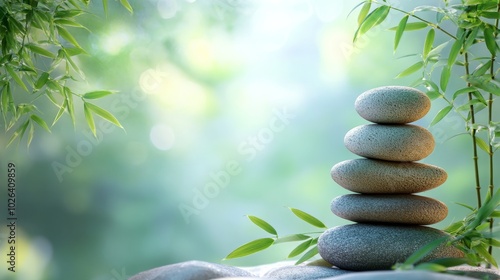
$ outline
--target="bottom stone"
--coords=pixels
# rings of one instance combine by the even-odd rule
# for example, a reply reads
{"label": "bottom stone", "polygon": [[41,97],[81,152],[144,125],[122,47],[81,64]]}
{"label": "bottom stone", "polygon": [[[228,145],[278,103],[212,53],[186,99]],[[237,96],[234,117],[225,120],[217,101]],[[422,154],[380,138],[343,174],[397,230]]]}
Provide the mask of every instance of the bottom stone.
{"label": "bottom stone", "polygon": [[[322,234],[318,241],[318,250],[322,258],[331,264],[341,269],[361,271],[364,270],[375,270],[390,269],[394,264],[403,262],[414,252],[430,242],[434,240],[447,235],[447,234],[439,230],[433,228],[422,226],[388,225],[380,224],[369,224],[360,223],[341,226],[329,229]],[[450,257],[463,257],[463,253],[454,247],[441,245],[422,260],[425,261],[439,258]]]}

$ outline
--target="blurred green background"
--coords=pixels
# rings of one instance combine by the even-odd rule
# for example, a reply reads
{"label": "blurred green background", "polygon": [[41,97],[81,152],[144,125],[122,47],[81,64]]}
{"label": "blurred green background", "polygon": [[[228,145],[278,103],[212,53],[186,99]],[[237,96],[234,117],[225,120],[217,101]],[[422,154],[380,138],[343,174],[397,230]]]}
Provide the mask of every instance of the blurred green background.
{"label": "blurred green background", "polygon": [[[77,126],[74,130],[68,117],[58,123],[49,134],[38,130],[30,149],[26,150],[24,141],[1,151],[1,178],[5,178],[8,161],[17,164],[18,230],[18,271],[15,278],[2,265],[0,279],[64,279],[119,280],[150,268],[194,259],[240,266],[256,265],[283,260],[294,245],[280,245],[250,257],[228,261],[221,260],[238,245],[267,235],[244,217],[248,213],[263,218],[284,234],[310,231],[315,229],[295,218],[286,207],[295,207],[315,215],[330,227],[350,223],[331,214],[329,205],[332,198],[349,192],[332,182],[329,173],[331,165],[355,157],[343,145],[344,134],[353,127],[366,123],[354,110],[354,99],[365,90],[384,85],[409,85],[416,77],[394,80],[396,74],[414,62],[415,57],[398,58],[421,50],[425,31],[406,36],[395,54],[392,49],[393,32],[386,30],[400,19],[394,17],[362,38],[356,47],[352,45],[357,12],[347,16],[356,3],[322,0],[266,1],[206,0],[130,0],[135,11],[132,16],[115,1],[110,1],[110,13],[106,18],[99,0],[89,6],[93,14],[80,19],[92,32],[74,30],[74,34],[91,55],[79,57],[79,62],[87,75],[86,81],[75,85],[75,91],[81,93],[96,89],[113,89],[121,92],[96,103],[116,115],[126,131],[97,122],[98,138],[93,139],[79,108]],[[441,228],[469,213],[453,202],[475,204],[469,137],[446,139],[465,130],[455,115],[450,114],[442,123],[430,129],[437,141],[435,152],[423,161],[443,167],[449,172],[446,184],[423,194],[444,201],[451,209],[447,219],[433,226]],[[429,115],[416,123],[426,127],[443,104],[436,101]],[[48,103],[39,105],[45,119],[52,120],[56,113]],[[5,226],[0,230],[0,246],[5,253],[7,232]],[[0,136],[0,146],[4,147],[10,135]],[[5,198],[6,189],[1,188],[1,197]],[[4,210],[6,198],[0,202]]]}

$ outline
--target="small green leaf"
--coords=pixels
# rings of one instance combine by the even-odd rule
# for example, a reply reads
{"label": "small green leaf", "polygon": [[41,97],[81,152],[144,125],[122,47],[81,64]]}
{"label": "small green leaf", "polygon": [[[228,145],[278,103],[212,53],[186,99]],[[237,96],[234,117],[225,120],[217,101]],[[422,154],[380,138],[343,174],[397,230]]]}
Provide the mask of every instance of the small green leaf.
{"label": "small green leaf", "polygon": [[76,120],[75,116],[73,98],[73,94],[69,88],[65,86],[63,89],[64,95],[65,95],[66,109],[67,109],[71,119],[74,127],[76,126]]}
{"label": "small green leaf", "polygon": [[42,88],[47,82],[49,78],[49,73],[47,72],[43,72],[35,83],[36,84],[34,86],[37,90]]}
{"label": "small green leaf", "polygon": [[430,100],[434,100],[442,97],[442,94],[440,92],[432,90],[428,91],[427,90],[426,94],[429,98]]}
{"label": "small green leaf", "polygon": [[[413,22],[409,23],[406,23],[404,31],[413,31],[423,29],[429,26],[427,23],[421,22]],[[394,31],[398,29],[398,26],[396,26],[389,29],[390,30]]]}
{"label": "small green leaf", "polygon": [[92,113],[88,106],[87,107],[87,102],[84,102],[84,114],[88,125],[92,132],[95,138],[96,136],[96,130],[95,123],[93,118]]}
{"label": "small green leaf", "polygon": [[133,13],[133,9],[132,7],[127,0],[120,0],[120,2],[124,8],[125,7],[130,13]]}
{"label": "small green leaf", "polygon": [[401,38],[403,34],[406,27],[407,22],[409,17],[410,16],[406,15],[400,21],[397,28],[394,41],[394,50],[395,52],[399,44]]}
{"label": "small green leaf", "polygon": [[470,230],[474,229],[484,222],[487,218],[488,219],[495,210],[497,206],[500,202],[500,190],[499,188],[491,198],[490,200],[489,200],[479,208],[476,216],[475,217],[474,221],[469,224],[468,223],[467,229]]}
{"label": "small green leaf", "polygon": [[358,26],[361,25],[361,24],[365,19],[370,10],[371,6],[371,0],[368,0],[367,2],[366,0],[362,7],[358,15],[358,20],[357,18],[358,24]]}
{"label": "small green leaf", "polygon": [[321,221],[309,214],[305,212],[298,209],[293,208],[289,208],[297,217],[310,224],[316,227],[325,229],[327,228]]}
{"label": "small green leaf", "polygon": [[451,111],[453,107],[450,105],[449,105],[439,111],[429,125],[432,126],[438,123]]}
{"label": "small green leaf", "polygon": [[319,247],[315,246],[312,248],[303,255],[295,264],[296,265],[300,264],[308,260],[318,254],[318,248]]}
{"label": "small green leaf", "polygon": [[448,237],[444,236],[445,237],[438,238],[430,242],[422,247],[416,251],[406,259],[403,265],[414,265],[437,248],[442,244],[447,241]]}
{"label": "small green leaf", "polygon": [[437,264],[443,266],[447,268],[461,265],[469,263],[467,258],[441,258],[439,259],[435,259],[427,262],[430,263]]}
{"label": "small green leaf", "polygon": [[27,144],[27,148],[29,148],[34,136],[34,126],[32,122],[30,122],[30,129],[28,135]]}
{"label": "small green leaf", "polygon": [[28,88],[26,86],[20,77],[10,66],[6,65],[5,64],[5,69],[18,85],[22,87],[26,92],[29,92]]}
{"label": "small green leaf", "polygon": [[96,99],[101,98],[108,95],[116,93],[117,92],[113,91],[100,90],[98,91],[93,91],[85,93],[82,97],[85,99]]}
{"label": "small green leaf", "polygon": [[57,56],[53,53],[45,49],[34,44],[26,44],[25,46],[29,49],[34,53],[50,58],[55,59],[56,57]]}
{"label": "small green leaf", "polygon": [[89,109],[104,119],[112,123],[118,127],[123,128],[118,120],[109,112],[93,104],[86,102],[88,103],[86,103]]}
{"label": "small green leaf", "polygon": [[490,154],[489,147],[484,140],[476,136],[476,144],[477,146],[488,154]]}
{"label": "small green leaf", "polygon": [[493,57],[494,55],[495,57],[497,46],[492,28],[486,27],[483,32],[484,32],[484,37],[487,48]]}
{"label": "small green leaf", "polygon": [[473,87],[465,87],[467,88],[463,88],[456,91],[453,95],[452,100],[454,100],[459,96],[463,94],[469,93],[470,92],[477,91],[477,89]]}
{"label": "small green leaf", "polygon": [[433,57],[438,56],[447,45],[448,45],[449,41],[448,41],[439,45],[434,48],[432,48],[428,55],[429,57]]}
{"label": "small green leaf", "polygon": [[475,208],[469,205],[463,203],[455,202],[455,204],[459,205],[468,209],[472,211],[476,210],[475,209]]}
{"label": "small green leaf", "polygon": [[491,60],[490,60],[485,63],[481,64],[473,71],[472,76],[476,76],[475,77],[484,75],[490,68],[492,63]]}
{"label": "small green leaf", "polygon": [[369,31],[372,28],[383,22],[387,16],[390,10],[390,7],[384,5],[374,9],[371,13],[370,12],[359,26],[355,33],[354,40],[355,42],[357,37],[362,35]]}
{"label": "small green leaf", "polygon": [[59,25],[56,26],[58,32],[60,36],[70,43],[74,45],[76,47],[81,48],[77,41],[76,40],[71,33],[70,33],[63,27]]}
{"label": "small green leaf", "polygon": [[239,247],[230,253],[224,258],[226,259],[230,259],[237,258],[245,256],[250,255],[263,250],[269,247],[274,243],[274,239],[272,238],[262,238],[250,242],[243,245]]}
{"label": "small green leaf", "polygon": [[423,59],[426,60],[430,51],[431,51],[434,41],[435,36],[435,32],[434,28],[431,28],[428,32],[424,43],[423,54]]}
{"label": "small green leaf", "polygon": [[22,139],[23,136],[30,122],[28,118],[16,131],[15,131],[9,140],[7,146],[6,144],[7,148],[16,138]]}
{"label": "small green leaf", "polygon": [[440,80],[440,86],[442,91],[445,92],[447,88],[451,74],[451,67],[447,66],[445,66],[442,70]]}
{"label": "small green leaf", "polygon": [[447,269],[448,268],[444,266],[439,264],[431,263],[422,263],[415,266],[416,271],[417,270],[422,270],[436,272],[445,272]]}
{"label": "small green leaf", "polygon": [[246,216],[256,225],[265,231],[273,235],[276,235],[277,237],[277,232],[274,227],[273,228],[270,224],[263,220],[255,216],[250,215]]}
{"label": "small green leaf", "polygon": [[409,75],[419,70],[424,66],[424,62],[422,61],[420,61],[416,63],[407,68],[401,72],[395,77],[397,78],[401,78]]}
{"label": "small green leaf", "polygon": [[103,8],[104,12],[107,17],[108,14],[108,1],[106,0],[102,0]]}
{"label": "small green leaf", "polygon": [[302,253],[308,248],[310,247],[312,239],[311,239],[303,242],[293,249],[290,253],[287,258],[292,258]]}
{"label": "small green leaf", "polygon": [[464,35],[461,36],[461,37],[454,42],[450,50],[450,51],[447,63],[449,69],[451,69],[452,66],[455,62],[460,51],[462,47],[464,39]]}
{"label": "small green leaf", "polygon": [[56,115],[56,116],[52,124],[52,126],[54,126],[63,114],[65,111],[67,107],[67,103],[66,100],[64,100],[57,114]]}
{"label": "small green leaf", "polygon": [[490,216],[490,217],[499,218],[500,218],[500,211],[498,210],[494,211],[493,212]]}
{"label": "small green leaf", "polygon": [[498,268],[498,265],[495,259],[485,248],[481,246],[476,246],[478,247],[474,247],[474,250],[489,263]]}
{"label": "small green leaf", "polygon": [[34,114],[32,114],[30,118],[37,123],[37,124],[48,132],[50,132],[50,130],[48,126],[45,121],[38,116]]}
{"label": "small green leaf", "polygon": [[302,234],[291,234],[293,235],[289,235],[282,237],[280,237],[275,240],[275,244],[283,243],[288,242],[292,242],[305,240],[311,238],[310,236]]}
{"label": "small green leaf", "polygon": [[57,19],[53,21],[58,25],[64,25],[79,28],[87,29],[86,27],[75,21],[67,19]]}

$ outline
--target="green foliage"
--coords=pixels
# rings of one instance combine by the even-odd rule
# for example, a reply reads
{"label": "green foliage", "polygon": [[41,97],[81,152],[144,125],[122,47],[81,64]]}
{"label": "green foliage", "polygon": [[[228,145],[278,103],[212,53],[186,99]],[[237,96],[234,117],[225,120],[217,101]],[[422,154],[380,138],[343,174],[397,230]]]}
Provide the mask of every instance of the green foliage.
{"label": "green foliage", "polygon": [[[293,258],[302,254],[304,254],[297,260],[296,264],[303,263],[318,254],[318,250],[317,246],[318,236],[323,232],[315,232],[305,233],[286,235],[282,237],[278,235],[276,229],[267,222],[262,219],[255,216],[247,215],[250,221],[274,237],[263,238],[257,239],[247,243],[237,248],[227,255],[224,259],[232,259],[247,256],[258,252],[268,248],[273,245],[284,243],[302,241],[289,254],[286,258]],[[295,216],[309,224],[322,229],[327,229],[323,222],[311,215],[301,210],[294,208],[289,208]]]}
{"label": "green foliage", "polygon": [[[90,0],[53,1],[18,0],[5,0],[0,5],[0,39],[1,47],[0,70],[0,108],[5,132],[13,131],[8,146],[17,139],[22,139],[28,127],[28,147],[33,138],[35,126],[40,127],[50,132],[49,127],[35,105],[38,98],[45,97],[59,109],[50,126],[54,126],[66,111],[75,125],[75,106],[73,98],[78,97],[83,100],[85,115],[88,125],[95,134],[95,127],[92,114],[96,114],[120,127],[120,123],[109,112],[88,102],[84,99],[98,99],[114,92],[108,91],[94,91],[83,94],[75,93],[71,88],[71,82],[80,81],[86,77],[75,61],[75,57],[87,53],[72,34],[73,30],[89,30],[78,22],[78,17],[85,13]],[[120,0],[121,4],[132,13],[132,8],[127,0]],[[103,5],[107,8],[107,1],[103,1]]]}
{"label": "green foliage", "polygon": [[[495,238],[494,219],[499,213],[500,191],[494,192],[493,176],[494,164],[493,156],[500,145],[500,127],[492,114],[495,97],[500,95],[500,84],[496,77],[498,70],[497,58],[500,11],[500,2],[496,0],[472,0],[459,2],[443,1],[442,6],[419,6],[410,11],[405,11],[391,5],[386,1],[377,1],[367,0],[362,3],[363,7],[375,7],[371,13],[369,8],[360,10],[358,18],[358,29],[354,35],[354,41],[387,18],[386,10],[402,15],[398,25],[390,29],[395,31],[394,51],[396,51],[405,32],[421,29],[429,29],[423,40],[422,53],[414,55],[420,58],[398,74],[396,79],[418,73],[419,77],[413,86],[423,86],[431,100],[442,99],[448,104],[439,111],[431,122],[431,126],[435,125],[445,118],[451,111],[455,111],[464,121],[467,133],[472,137],[475,189],[478,202],[477,207],[466,206],[472,212],[462,220],[451,225],[446,230],[453,238],[448,242],[465,252],[466,259],[441,261],[415,265],[427,254],[442,244],[445,240],[435,240],[416,252],[402,264],[395,265],[396,269],[420,268],[436,271],[443,271],[449,266],[465,262],[475,265],[484,263],[498,267],[492,255],[492,246],[497,247],[500,241]],[[482,202],[481,182],[478,159],[478,150],[484,151],[488,158],[489,183],[484,205]],[[452,92],[448,89],[451,79],[461,79],[466,87]],[[425,20],[425,15],[433,14],[434,21]],[[485,109],[488,111],[486,117],[477,113]],[[457,75],[458,70],[464,74]]]}

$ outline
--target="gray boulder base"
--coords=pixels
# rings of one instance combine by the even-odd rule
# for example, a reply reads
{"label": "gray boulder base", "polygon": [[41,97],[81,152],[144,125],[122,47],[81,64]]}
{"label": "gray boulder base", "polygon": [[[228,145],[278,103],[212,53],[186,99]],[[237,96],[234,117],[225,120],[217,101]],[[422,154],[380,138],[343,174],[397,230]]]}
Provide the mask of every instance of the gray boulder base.
{"label": "gray boulder base", "polygon": [[472,280],[476,278],[446,274],[429,272],[423,271],[379,271],[377,272],[364,272],[345,275],[337,277],[324,279],[325,280],[389,280],[453,280]]}
{"label": "gray boulder base", "polygon": [[410,124],[392,125],[367,124],[358,126],[348,131],[344,138],[344,143],[347,149],[353,153],[363,157],[383,160],[404,162],[409,161],[418,161],[426,157],[431,154],[435,146],[435,142],[431,133],[426,129],[422,127]]}
{"label": "gray boulder base", "polygon": [[334,165],[331,170],[331,176],[334,181],[345,189],[355,192],[369,194],[380,194],[417,193],[432,189],[439,186],[445,182],[447,178],[447,174],[445,170],[439,167],[433,165],[415,162],[395,162],[362,158],[346,160]]}
{"label": "gray boulder base", "polygon": [[385,86],[369,90],[361,94],[355,101],[355,108],[360,116],[369,121],[376,123],[409,123],[417,120],[425,116],[431,106],[429,98],[422,92],[416,89],[402,86]]}
{"label": "gray boulder base", "polygon": [[[434,240],[448,235],[441,231],[433,228],[422,226],[393,225],[377,224],[363,224],[359,223],[335,227],[327,230],[319,237],[318,244],[318,248],[320,256],[329,263],[341,269],[358,271],[375,270],[388,270],[396,263],[403,263],[412,253]],[[441,245],[421,261],[428,261],[434,259],[450,257],[459,258],[464,256],[462,252],[454,247]]]}

